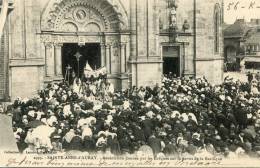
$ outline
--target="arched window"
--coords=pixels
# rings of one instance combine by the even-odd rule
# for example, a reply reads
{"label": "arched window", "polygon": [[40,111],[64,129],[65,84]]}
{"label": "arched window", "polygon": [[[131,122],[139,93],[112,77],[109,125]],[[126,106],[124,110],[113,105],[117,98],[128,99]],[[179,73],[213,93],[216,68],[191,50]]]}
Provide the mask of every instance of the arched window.
{"label": "arched window", "polygon": [[219,53],[220,41],[220,22],[221,18],[220,13],[220,8],[219,4],[217,4],[215,5],[214,16],[214,49],[215,53]]}

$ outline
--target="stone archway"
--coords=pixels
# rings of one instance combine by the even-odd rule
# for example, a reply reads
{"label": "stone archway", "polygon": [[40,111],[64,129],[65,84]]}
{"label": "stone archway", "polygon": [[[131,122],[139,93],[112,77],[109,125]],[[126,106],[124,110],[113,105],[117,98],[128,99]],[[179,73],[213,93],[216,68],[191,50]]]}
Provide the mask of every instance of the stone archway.
{"label": "stone archway", "polygon": [[42,19],[41,26],[42,31],[59,31],[59,23],[62,21],[66,23],[70,23],[72,27],[82,25],[79,23],[84,23],[88,19],[92,20],[93,19],[100,23],[100,24],[104,24],[104,29],[101,31],[113,31],[124,30],[128,29],[128,20],[126,12],[119,0],[50,0],[42,15]]}
{"label": "stone archway", "polygon": [[[64,43],[77,43],[80,45],[84,45],[87,43],[99,43],[101,47],[101,65],[106,67],[109,73],[109,77],[114,83],[120,87],[126,84],[122,84],[123,79],[122,76],[127,73],[127,62],[129,58],[129,43],[128,20],[126,12],[119,0],[50,0],[48,4],[43,12],[41,22],[41,40],[45,47],[45,57],[46,63],[45,68],[46,76],[46,80],[50,81],[62,79],[62,74],[61,61],[62,55],[61,48]],[[123,80],[127,80],[125,76]]]}

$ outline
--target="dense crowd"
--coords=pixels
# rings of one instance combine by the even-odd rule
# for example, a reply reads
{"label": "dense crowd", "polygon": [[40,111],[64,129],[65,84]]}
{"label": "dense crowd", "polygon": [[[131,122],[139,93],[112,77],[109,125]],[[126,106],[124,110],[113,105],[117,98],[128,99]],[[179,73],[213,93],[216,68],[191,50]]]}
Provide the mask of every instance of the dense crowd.
{"label": "dense crowd", "polygon": [[124,154],[137,155],[150,154],[156,157],[174,156],[178,157],[205,154],[214,156],[237,157],[243,156],[260,157],[260,95],[259,91],[260,83],[255,79],[245,83],[239,82],[227,77],[221,85],[212,85],[204,78],[200,79],[188,78],[177,78],[167,75],[162,78],[162,86],[148,87],[132,87],[124,91],[114,91],[114,86],[104,79],[82,82],[77,78],[71,87],[65,82],[48,85],[44,90],[40,91],[37,97],[30,99],[16,99],[12,106],[8,108],[7,112],[13,115],[13,128],[19,149],[22,153],[35,152],[58,152],[77,151],[91,153],[102,153],[114,155]]}

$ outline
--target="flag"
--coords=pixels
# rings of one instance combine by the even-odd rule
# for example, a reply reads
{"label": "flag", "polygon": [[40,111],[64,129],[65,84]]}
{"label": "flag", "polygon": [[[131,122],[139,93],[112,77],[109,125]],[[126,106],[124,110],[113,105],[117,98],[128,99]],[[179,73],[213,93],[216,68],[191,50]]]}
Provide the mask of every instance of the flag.
{"label": "flag", "polygon": [[93,73],[93,69],[91,67],[88,63],[88,60],[87,62],[84,69],[84,74],[86,78],[90,78]]}
{"label": "flag", "polygon": [[88,61],[87,61],[85,66],[84,71],[93,71],[93,70],[88,63]]}

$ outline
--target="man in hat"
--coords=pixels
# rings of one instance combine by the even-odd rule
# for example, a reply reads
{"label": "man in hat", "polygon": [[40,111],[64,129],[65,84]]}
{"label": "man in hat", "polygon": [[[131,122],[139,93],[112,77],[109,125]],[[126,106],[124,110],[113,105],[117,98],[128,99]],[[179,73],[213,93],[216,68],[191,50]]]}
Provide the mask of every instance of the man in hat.
{"label": "man in hat", "polygon": [[253,74],[249,71],[248,70],[247,79],[248,77],[248,81],[250,84],[253,79]]}
{"label": "man in hat", "polygon": [[242,102],[241,102],[236,110],[234,114],[235,114],[236,119],[240,127],[240,129],[242,129],[246,128],[247,122],[247,111],[244,103]]}
{"label": "man in hat", "polygon": [[255,75],[255,78],[259,83],[260,79],[260,72],[258,71]]}
{"label": "man in hat", "polygon": [[133,135],[137,141],[146,141],[144,130],[135,122],[133,122],[132,125]]}
{"label": "man in hat", "polygon": [[174,137],[172,140],[166,140],[165,143],[165,148],[163,149],[163,153],[164,152],[166,156],[171,156],[176,154],[177,149],[176,145],[176,141]]}
{"label": "man in hat", "polygon": [[69,150],[76,151],[82,151],[83,149],[82,140],[80,136],[79,135],[75,135],[77,136],[74,136],[71,140],[69,144]]}
{"label": "man in hat", "polygon": [[229,137],[229,130],[223,125],[225,124],[220,124],[218,131],[218,132],[220,136],[224,141],[228,139]]}
{"label": "man in hat", "polygon": [[96,143],[94,139],[92,138],[94,137],[89,136],[85,136],[83,139],[83,145],[84,151],[86,151],[90,153],[94,152],[96,148]]}
{"label": "man in hat", "polygon": [[109,147],[112,154],[117,155],[121,154],[121,152],[119,142],[117,138],[117,134],[113,133],[112,133],[108,135],[107,142],[107,146]]}
{"label": "man in hat", "polygon": [[147,141],[150,136],[151,136],[154,129],[154,127],[153,120],[151,118],[145,117],[145,120],[141,121],[141,125],[143,130],[144,130],[144,134]]}
{"label": "man in hat", "polygon": [[154,156],[155,156],[159,153],[161,152],[162,148],[161,144],[161,140],[159,138],[155,138],[157,137],[153,134],[149,137],[148,141],[148,145],[152,148]]}
{"label": "man in hat", "polygon": [[134,148],[133,145],[133,144],[130,137],[128,136],[130,135],[125,135],[125,136],[120,138],[119,141],[120,149],[122,153],[123,154],[132,153]]}

